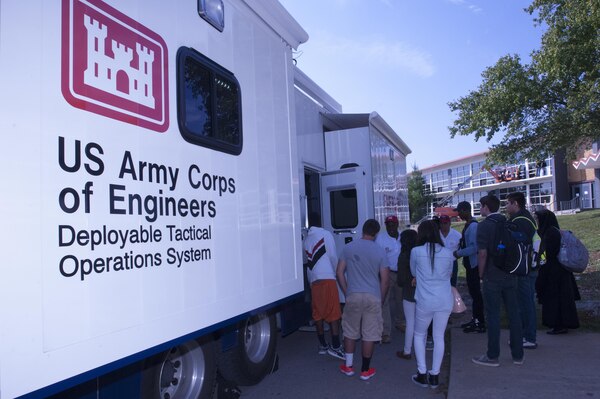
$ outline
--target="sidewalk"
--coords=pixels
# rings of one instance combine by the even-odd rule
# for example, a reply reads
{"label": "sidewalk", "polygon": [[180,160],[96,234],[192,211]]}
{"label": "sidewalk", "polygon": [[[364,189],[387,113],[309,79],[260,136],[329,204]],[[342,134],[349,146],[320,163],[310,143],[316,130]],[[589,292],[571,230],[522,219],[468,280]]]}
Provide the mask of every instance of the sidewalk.
{"label": "sidewalk", "polygon": [[[395,353],[402,348],[404,334],[394,329],[392,333],[392,344],[376,345],[372,364],[377,370],[377,374],[372,380],[362,381],[356,376],[348,377],[339,372],[339,367],[342,361],[329,355],[318,355],[317,350],[317,339],[314,332],[296,332],[282,339],[279,344],[279,370],[269,375],[258,385],[241,387],[243,399],[365,399],[404,398],[443,399],[447,391],[447,399],[494,399],[498,398],[517,399],[557,398],[564,399],[600,399],[600,333],[571,331],[566,335],[552,336],[545,334],[545,330],[538,332],[538,348],[534,350],[525,350],[524,365],[513,365],[508,345],[508,331],[502,331],[500,367],[486,367],[473,364],[471,358],[482,354],[486,351],[487,334],[464,334],[459,327],[460,323],[466,321],[467,315],[460,317],[452,316],[450,326],[450,345],[447,349],[438,389],[422,388],[411,382],[411,375],[416,372],[416,363],[414,358],[410,360],[399,359]],[[355,367],[360,368],[360,348],[355,353]],[[428,364],[431,364],[432,351],[427,351]]]}
{"label": "sidewalk", "polygon": [[547,335],[544,330],[537,332],[538,348],[533,350],[525,350],[524,365],[513,365],[508,344],[508,330],[502,330],[501,335],[500,367],[488,367],[473,364],[470,358],[486,353],[487,334],[466,334],[454,326],[451,330],[451,353],[449,387],[447,399],[504,398],[516,399],[525,398],[565,398],[569,399],[588,398],[600,398],[600,333],[581,332],[571,329],[568,334],[553,336]]}

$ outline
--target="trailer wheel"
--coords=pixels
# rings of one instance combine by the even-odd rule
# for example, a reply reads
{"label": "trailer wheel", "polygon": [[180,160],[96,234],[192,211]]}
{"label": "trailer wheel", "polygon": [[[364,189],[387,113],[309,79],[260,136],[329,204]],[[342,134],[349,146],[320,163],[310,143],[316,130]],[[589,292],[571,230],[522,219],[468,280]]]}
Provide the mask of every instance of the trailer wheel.
{"label": "trailer wheel", "polygon": [[142,379],[142,397],[152,399],[212,399],[216,378],[216,352],[213,340],[201,344],[194,339],[153,357],[145,366]]}
{"label": "trailer wheel", "polygon": [[267,375],[272,371],[275,362],[277,343],[277,329],[274,315],[261,314],[252,317],[246,320],[238,331],[238,345],[234,348],[219,355],[219,370],[225,379],[232,381],[240,385],[254,385],[258,383]]}

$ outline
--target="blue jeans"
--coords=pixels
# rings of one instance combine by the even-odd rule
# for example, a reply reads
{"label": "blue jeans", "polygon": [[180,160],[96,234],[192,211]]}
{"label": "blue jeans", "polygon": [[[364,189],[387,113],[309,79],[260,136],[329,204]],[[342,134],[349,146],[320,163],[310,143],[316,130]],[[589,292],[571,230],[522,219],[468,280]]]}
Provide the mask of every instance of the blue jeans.
{"label": "blue jeans", "polygon": [[538,273],[536,270],[525,276],[518,276],[518,302],[522,325],[523,331],[523,337],[529,342],[536,343],[536,329],[537,323],[535,297],[535,285]]}
{"label": "blue jeans", "polygon": [[522,333],[522,328],[517,298],[518,284],[517,277],[507,274],[500,278],[491,279],[484,278],[482,289],[483,291],[484,306],[486,315],[488,340],[487,357],[491,359],[498,359],[500,352],[500,323],[501,305],[503,302],[509,319],[510,339],[511,354],[514,360],[519,360],[523,358]]}

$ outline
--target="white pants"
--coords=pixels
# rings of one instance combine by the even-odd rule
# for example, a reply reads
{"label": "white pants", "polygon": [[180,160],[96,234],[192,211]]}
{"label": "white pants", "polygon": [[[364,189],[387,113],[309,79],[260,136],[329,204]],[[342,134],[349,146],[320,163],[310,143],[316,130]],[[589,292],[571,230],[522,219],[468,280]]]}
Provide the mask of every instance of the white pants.
{"label": "white pants", "polygon": [[404,349],[404,354],[411,354],[412,350],[414,332],[415,324],[415,315],[416,303],[405,300],[403,300],[403,306],[406,323]]}
{"label": "white pants", "polygon": [[433,320],[433,337],[434,345],[432,365],[430,374],[435,375],[439,375],[444,352],[444,334],[450,313],[450,311],[441,311],[435,312],[422,310],[417,304],[416,308],[415,321],[414,342],[415,354],[417,362],[418,373],[425,374],[427,371],[425,348],[427,335],[427,328]]}

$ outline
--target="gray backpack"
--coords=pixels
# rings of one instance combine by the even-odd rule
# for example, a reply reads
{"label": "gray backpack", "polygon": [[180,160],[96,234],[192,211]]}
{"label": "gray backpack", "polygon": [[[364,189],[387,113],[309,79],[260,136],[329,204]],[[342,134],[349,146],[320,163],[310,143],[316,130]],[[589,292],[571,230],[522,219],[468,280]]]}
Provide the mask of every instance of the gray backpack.
{"label": "gray backpack", "polygon": [[589,254],[587,249],[584,245],[571,231],[560,229],[561,237],[561,245],[558,257],[560,264],[566,269],[572,272],[579,273],[583,272],[587,267],[589,260]]}

